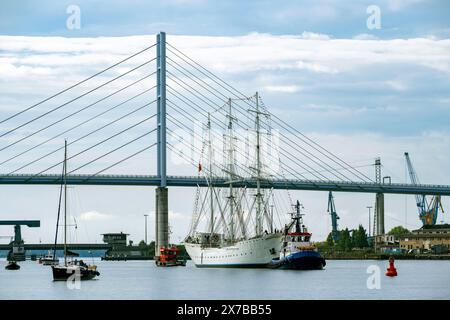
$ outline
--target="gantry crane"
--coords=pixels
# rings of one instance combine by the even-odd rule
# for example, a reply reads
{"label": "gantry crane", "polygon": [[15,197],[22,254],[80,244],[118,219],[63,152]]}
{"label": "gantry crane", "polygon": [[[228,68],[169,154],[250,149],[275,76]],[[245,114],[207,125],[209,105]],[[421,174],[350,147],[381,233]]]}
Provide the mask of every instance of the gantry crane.
{"label": "gantry crane", "polygon": [[21,261],[25,261],[25,253],[24,242],[22,238],[21,230],[21,226],[27,226],[33,228],[40,227],[40,220],[0,220],[0,226],[10,225],[14,225],[14,239],[10,242],[11,248],[8,254],[8,260]]}
{"label": "gantry crane", "polygon": [[339,218],[339,217],[336,212],[334,201],[334,199],[331,191],[329,192],[328,203],[328,210],[327,210],[331,217],[332,223],[332,233],[331,233],[333,241],[337,241],[339,237],[338,229],[338,225],[337,221]]}
{"label": "gantry crane", "polygon": [[[415,197],[419,215],[420,220],[422,221],[423,225],[435,225],[436,223],[440,208],[443,214],[444,212],[443,207],[441,202],[441,198],[439,194],[433,196],[429,202],[424,194],[416,194]],[[415,185],[420,184],[418,177],[415,171],[409,156],[408,152],[404,153],[409,174],[411,183]]]}

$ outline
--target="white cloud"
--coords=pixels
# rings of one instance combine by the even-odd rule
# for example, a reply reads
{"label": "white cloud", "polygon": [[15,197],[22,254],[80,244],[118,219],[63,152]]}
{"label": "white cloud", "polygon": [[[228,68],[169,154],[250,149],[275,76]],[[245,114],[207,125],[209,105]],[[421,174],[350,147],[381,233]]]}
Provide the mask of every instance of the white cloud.
{"label": "white cloud", "polygon": [[378,40],[380,39],[376,36],[371,34],[363,33],[361,34],[359,34],[353,37],[353,39],[358,40]]}
{"label": "white cloud", "polygon": [[90,221],[107,220],[111,219],[112,217],[111,215],[102,213],[95,211],[89,211],[80,214],[80,220],[86,221]]}
{"label": "white cloud", "polygon": [[298,86],[294,85],[276,85],[278,86],[272,85],[267,85],[269,86],[265,86],[264,89],[271,92],[275,92],[294,93],[299,91],[302,89]]}
{"label": "white cloud", "polygon": [[392,11],[399,11],[411,5],[413,5],[424,1],[422,0],[388,0],[388,8]]}
{"label": "white cloud", "polygon": [[394,80],[388,80],[390,81],[386,81],[386,84],[395,90],[400,91],[404,91],[408,89],[407,85],[404,83],[400,81]]}
{"label": "white cloud", "polygon": [[329,35],[317,33],[304,31],[301,36],[302,39],[311,40],[329,40],[331,39]]}

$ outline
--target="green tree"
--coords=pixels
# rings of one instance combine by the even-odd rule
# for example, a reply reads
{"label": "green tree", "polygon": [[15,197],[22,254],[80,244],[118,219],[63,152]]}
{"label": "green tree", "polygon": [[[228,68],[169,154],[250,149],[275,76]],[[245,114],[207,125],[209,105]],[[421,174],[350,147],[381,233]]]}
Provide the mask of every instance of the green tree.
{"label": "green tree", "polygon": [[359,225],[358,229],[354,230],[352,233],[352,241],[353,247],[362,248],[368,247],[369,245],[367,239],[367,235],[366,231],[362,225]]}
{"label": "green tree", "polygon": [[326,240],[326,242],[328,246],[329,248],[330,246],[330,248],[334,246],[334,244],[335,244],[333,239],[332,237],[332,233],[330,232]]}
{"label": "green tree", "polygon": [[144,240],[141,240],[138,245],[140,247],[146,247],[147,245]]}
{"label": "green tree", "polygon": [[405,234],[409,234],[410,232],[410,231],[402,226],[397,226],[393,228],[388,232],[389,235],[400,236]]}
{"label": "green tree", "polygon": [[337,242],[337,246],[339,250],[344,251],[350,251],[352,248],[352,242],[350,232],[347,227],[345,230],[340,231],[339,239]]}

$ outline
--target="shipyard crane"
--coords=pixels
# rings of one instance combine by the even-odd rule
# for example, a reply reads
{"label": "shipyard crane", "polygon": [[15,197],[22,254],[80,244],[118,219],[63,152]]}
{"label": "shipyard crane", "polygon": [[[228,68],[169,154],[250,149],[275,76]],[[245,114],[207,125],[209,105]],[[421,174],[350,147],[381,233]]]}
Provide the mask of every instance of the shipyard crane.
{"label": "shipyard crane", "polygon": [[328,210],[327,210],[331,217],[332,223],[332,233],[331,233],[333,241],[337,241],[339,237],[338,229],[338,225],[337,221],[339,217],[336,212],[334,201],[334,198],[331,191],[329,192],[328,201]]}
{"label": "shipyard crane", "polygon": [[[421,194],[416,194],[415,197],[419,215],[420,220],[422,221],[423,225],[435,225],[438,217],[439,209],[444,213],[443,207],[441,202],[441,198],[439,194],[436,195],[431,198],[431,201],[428,201],[425,195]],[[411,183],[415,185],[420,184],[418,177],[410,159],[408,152],[404,153],[409,174]]]}

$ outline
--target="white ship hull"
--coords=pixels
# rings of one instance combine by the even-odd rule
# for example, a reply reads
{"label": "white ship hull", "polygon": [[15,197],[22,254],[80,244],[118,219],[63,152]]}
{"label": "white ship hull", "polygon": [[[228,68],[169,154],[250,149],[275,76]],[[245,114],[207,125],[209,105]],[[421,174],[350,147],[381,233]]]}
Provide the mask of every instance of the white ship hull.
{"label": "white ship hull", "polygon": [[270,234],[251,239],[239,241],[232,245],[220,247],[205,247],[200,244],[192,243],[185,243],[185,247],[187,252],[197,267],[264,267],[268,265],[272,259],[278,256],[282,245],[282,234]]}

